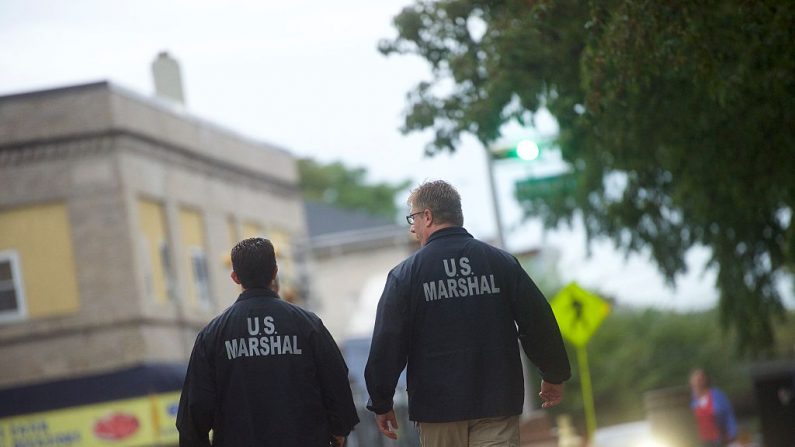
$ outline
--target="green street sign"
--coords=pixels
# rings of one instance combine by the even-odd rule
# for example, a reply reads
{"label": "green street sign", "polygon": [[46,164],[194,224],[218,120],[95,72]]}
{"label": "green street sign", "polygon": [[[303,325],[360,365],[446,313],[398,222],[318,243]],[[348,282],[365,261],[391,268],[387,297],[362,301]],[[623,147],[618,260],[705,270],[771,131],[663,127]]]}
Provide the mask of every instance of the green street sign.
{"label": "green street sign", "polygon": [[516,197],[520,199],[530,199],[538,197],[546,198],[566,194],[573,192],[576,186],[576,181],[575,176],[569,173],[559,175],[542,177],[532,177],[515,182],[516,193]]}
{"label": "green street sign", "polygon": [[563,336],[576,346],[585,346],[596,330],[610,312],[610,304],[602,298],[579,287],[576,283],[572,282],[562,289],[551,301],[551,306]]}

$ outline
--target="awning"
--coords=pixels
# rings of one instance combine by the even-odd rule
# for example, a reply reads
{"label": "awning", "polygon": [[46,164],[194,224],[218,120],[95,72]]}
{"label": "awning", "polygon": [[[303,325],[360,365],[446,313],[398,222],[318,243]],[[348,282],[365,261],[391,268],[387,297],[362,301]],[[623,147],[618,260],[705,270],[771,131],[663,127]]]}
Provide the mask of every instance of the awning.
{"label": "awning", "polygon": [[175,423],[179,397],[186,370],[185,364],[147,364],[116,371],[0,390],[0,444],[18,447],[62,446],[98,446],[112,444],[116,446],[136,446],[176,444],[178,439]]}

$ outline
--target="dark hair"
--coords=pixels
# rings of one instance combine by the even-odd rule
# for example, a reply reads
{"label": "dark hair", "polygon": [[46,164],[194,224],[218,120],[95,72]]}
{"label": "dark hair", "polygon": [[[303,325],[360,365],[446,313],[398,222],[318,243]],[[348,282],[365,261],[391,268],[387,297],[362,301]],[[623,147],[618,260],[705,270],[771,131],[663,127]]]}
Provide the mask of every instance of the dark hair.
{"label": "dark hair", "polygon": [[276,263],[274,247],[269,240],[262,238],[249,238],[239,242],[231,249],[231,258],[233,269],[241,283],[244,289],[257,288],[268,288],[273,280],[275,271]]}
{"label": "dark hair", "polygon": [[425,209],[430,209],[438,223],[446,223],[458,226],[463,226],[464,220],[461,205],[461,197],[455,188],[447,182],[440,180],[424,182],[415,189],[411,191],[408,201],[408,205],[416,207],[415,211],[421,211]]}

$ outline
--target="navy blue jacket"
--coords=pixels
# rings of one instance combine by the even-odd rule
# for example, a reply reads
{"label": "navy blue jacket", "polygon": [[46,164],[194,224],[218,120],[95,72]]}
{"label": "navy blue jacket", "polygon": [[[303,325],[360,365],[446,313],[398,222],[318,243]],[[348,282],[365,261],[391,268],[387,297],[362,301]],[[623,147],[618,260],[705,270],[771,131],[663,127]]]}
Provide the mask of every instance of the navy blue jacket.
{"label": "navy blue jacket", "polygon": [[241,294],[236,302],[211,322],[199,333],[194,346],[181,396],[177,418],[181,446],[210,446],[208,432],[213,429],[213,446],[231,446],[328,447],[331,435],[347,436],[358,420],[347,375],[348,370],[336,343],[316,315],[284,301],[269,289],[248,289]]}
{"label": "navy blue jacket", "polygon": [[422,422],[445,422],[516,415],[522,412],[524,393],[523,373],[519,349],[519,339],[528,357],[538,368],[543,379],[551,383],[561,383],[570,377],[570,366],[557,323],[546,299],[512,255],[475,239],[463,227],[452,227],[435,231],[421,249],[390,271],[378,306],[372,344],[365,374],[370,400],[367,407],[379,415],[392,410],[395,387],[401,371],[407,366],[407,389],[409,397],[409,419]]}

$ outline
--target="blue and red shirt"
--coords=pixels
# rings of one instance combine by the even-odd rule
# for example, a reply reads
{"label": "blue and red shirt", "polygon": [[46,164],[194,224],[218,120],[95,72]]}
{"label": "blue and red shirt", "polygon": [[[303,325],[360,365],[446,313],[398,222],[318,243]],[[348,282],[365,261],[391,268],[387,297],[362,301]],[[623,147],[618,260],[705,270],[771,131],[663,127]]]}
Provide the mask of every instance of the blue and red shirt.
{"label": "blue and red shirt", "polygon": [[732,407],[728,399],[723,392],[716,388],[710,388],[708,393],[701,397],[692,396],[691,407],[695,415],[700,438],[702,441],[719,442],[727,441],[735,438],[737,434],[737,426]]}

